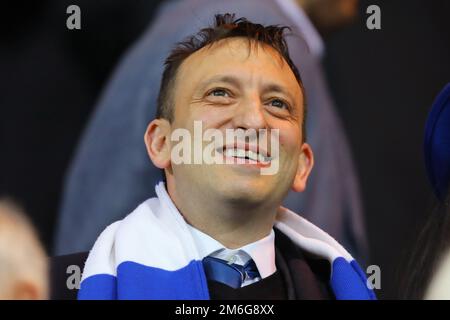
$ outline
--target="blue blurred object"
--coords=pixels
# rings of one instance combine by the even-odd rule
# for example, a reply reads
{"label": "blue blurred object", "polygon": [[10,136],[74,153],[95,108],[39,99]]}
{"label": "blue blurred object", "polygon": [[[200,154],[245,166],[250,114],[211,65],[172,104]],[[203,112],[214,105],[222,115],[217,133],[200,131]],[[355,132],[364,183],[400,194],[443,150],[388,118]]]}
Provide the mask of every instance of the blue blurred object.
{"label": "blue blurred object", "polygon": [[444,201],[448,191],[450,179],[450,83],[448,83],[435,99],[427,119],[425,133],[424,149],[426,170],[434,192],[439,200]]}

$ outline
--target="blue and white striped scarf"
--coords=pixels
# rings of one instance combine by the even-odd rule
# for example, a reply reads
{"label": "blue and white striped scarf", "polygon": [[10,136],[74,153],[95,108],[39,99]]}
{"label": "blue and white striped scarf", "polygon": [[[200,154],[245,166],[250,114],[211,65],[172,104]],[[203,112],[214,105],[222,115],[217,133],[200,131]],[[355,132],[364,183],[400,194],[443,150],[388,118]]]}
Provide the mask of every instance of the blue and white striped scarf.
{"label": "blue and white striped scarf", "polygon": [[[112,224],[102,232],[91,251],[85,264],[78,299],[187,299],[198,300],[209,299],[209,293],[201,259],[186,222],[173,203],[166,191],[164,184],[160,182],[155,188],[157,197],[148,199],[122,220]],[[316,256],[327,259],[331,264],[330,284],[336,299],[376,299],[373,291],[367,287],[365,274],[348,252],[329,235],[303,218],[281,206],[277,213],[275,226],[302,249]]]}

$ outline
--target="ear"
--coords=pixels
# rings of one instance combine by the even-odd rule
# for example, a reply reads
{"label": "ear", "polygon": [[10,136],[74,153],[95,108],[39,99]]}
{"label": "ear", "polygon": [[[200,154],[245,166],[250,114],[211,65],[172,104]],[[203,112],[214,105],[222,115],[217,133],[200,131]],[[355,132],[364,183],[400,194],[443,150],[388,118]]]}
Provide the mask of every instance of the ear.
{"label": "ear", "polygon": [[13,295],[12,299],[15,300],[43,300],[48,298],[45,295],[42,291],[38,284],[28,281],[18,281],[14,286],[13,291]]}
{"label": "ear", "polygon": [[302,192],[305,190],[307,181],[314,164],[314,158],[313,153],[311,147],[307,143],[303,143],[301,152],[299,156],[297,171],[292,187],[292,190],[296,192]]}
{"label": "ear", "polygon": [[162,169],[169,167],[170,163],[170,138],[171,126],[169,122],[165,119],[155,119],[150,122],[145,133],[144,138],[148,154],[151,160],[156,167]]}

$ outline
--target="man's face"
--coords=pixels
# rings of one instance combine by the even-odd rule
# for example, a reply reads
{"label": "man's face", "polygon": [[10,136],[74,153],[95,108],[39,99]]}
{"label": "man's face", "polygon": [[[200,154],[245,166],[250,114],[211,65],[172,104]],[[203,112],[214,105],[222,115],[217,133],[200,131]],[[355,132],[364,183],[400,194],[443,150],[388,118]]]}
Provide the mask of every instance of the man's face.
{"label": "man's face", "polygon": [[[194,122],[202,121],[202,130],[216,129],[223,133],[224,138],[227,129],[255,130],[266,129],[266,133],[257,138],[267,141],[272,129],[279,129],[279,150],[277,160],[279,164],[278,173],[271,175],[261,175],[261,163],[206,164],[171,164],[176,188],[184,191],[196,189],[204,192],[205,197],[215,198],[220,197],[232,203],[246,203],[250,205],[263,202],[279,204],[293,185],[304,149],[302,142],[303,95],[299,85],[291,69],[275,50],[269,46],[261,44],[252,47],[250,51],[248,39],[232,38],[220,41],[211,47],[201,49],[187,58],[179,68],[174,88],[174,119],[171,125],[172,132],[179,128],[187,129],[194,138]],[[217,156],[225,157],[227,149],[233,149],[224,139],[223,145],[218,148],[222,153]],[[259,141],[246,141],[250,145],[256,145]],[[238,144],[244,147],[246,140],[242,139]],[[273,146],[268,142],[268,154]],[[200,142],[204,147],[210,142]],[[176,144],[172,141],[171,148]]]}

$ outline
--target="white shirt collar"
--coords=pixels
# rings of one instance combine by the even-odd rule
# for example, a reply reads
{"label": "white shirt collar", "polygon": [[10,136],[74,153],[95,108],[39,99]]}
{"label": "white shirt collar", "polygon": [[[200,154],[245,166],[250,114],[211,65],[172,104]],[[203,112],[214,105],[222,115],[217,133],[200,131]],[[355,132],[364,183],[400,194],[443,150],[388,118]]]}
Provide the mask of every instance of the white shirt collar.
{"label": "white shirt collar", "polygon": [[297,28],[302,34],[307,44],[310,49],[312,54],[320,58],[324,55],[325,48],[323,40],[317,30],[299,4],[294,1],[296,0],[275,0],[278,5],[285,15],[288,17],[296,24]]}
{"label": "white shirt collar", "polygon": [[233,258],[232,262],[237,264],[244,265],[248,260],[253,259],[262,278],[265,278],[271,275],[276,271],[275,258],[275,248],[274,244],[275,234],[273,228],[269,235],[257,241],[236,249],[229,249],[213,238],[194,227],[188,224],[188,227],[196,244],[201,259],[207,256],[212,256],[229,261]]}

